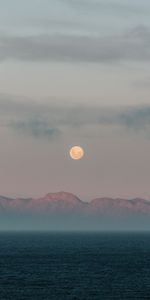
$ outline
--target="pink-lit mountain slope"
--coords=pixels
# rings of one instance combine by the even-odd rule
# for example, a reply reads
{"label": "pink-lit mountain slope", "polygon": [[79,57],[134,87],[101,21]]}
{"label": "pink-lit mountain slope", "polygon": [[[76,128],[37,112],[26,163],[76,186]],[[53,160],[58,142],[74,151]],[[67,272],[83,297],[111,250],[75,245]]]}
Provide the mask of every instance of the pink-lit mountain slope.
{"label": "pink-lit mountain slope", "polygon": [[45,196],[40,198],[35,199],[29,198],[26,199],[22,198],[16,198],[16,199],[0,196],[0,212],[8,211],[11,212],[21,212],[42,213],[59,212],[66,213],[73,212],[86,214],[90,215],[97,214],[103,215],[108,214],[126,215],[131,213],[135,214],[139,213],[146,214],[150,214],[150,201],[138,198],[130,200],[122,199],[116,198],[118,199],[106,198],[98,198],[93,200],[89,203],[82,201],[77,197],[71,193],[63,192],[56,193],[49,193]]}

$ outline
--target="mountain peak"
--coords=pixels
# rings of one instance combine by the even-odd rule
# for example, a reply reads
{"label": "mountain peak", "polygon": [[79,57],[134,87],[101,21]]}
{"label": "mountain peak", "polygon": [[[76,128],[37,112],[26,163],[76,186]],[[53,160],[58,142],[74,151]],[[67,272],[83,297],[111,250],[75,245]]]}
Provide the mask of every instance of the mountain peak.
{"label": "mountain peak", "polygon": [[81,201],[78,197],[73,194],[68,192],[60,191],[61,192],[51,193],[46,194],[46,197],[45,195],[44,200],[61,200],[71,202],[81,202]]}

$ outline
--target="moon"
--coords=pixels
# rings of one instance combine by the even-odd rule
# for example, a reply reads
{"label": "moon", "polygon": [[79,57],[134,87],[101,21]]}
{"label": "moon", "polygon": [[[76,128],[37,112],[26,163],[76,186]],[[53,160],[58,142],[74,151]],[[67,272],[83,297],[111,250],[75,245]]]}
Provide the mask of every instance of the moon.
{"label": "moon", "polygon": [[70,150],[70,157],[74,160],[80,160],[84,155],[84,149],[82,147],[78,146],[73,146]]}

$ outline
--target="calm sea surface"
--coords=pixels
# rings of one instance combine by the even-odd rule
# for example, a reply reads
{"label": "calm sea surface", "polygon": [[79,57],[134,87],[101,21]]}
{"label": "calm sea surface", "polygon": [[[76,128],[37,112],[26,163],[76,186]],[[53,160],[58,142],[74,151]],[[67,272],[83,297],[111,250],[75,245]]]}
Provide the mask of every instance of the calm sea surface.
{"label": "calm sea surface", "polygon": [[0,233],[0,300],[22,300],[20,299],[33,300],[65,300],[70,299],[79,300],[130,299],[150,299],[150,234],[146,233],[136,234],[138,233],[39,233]]}

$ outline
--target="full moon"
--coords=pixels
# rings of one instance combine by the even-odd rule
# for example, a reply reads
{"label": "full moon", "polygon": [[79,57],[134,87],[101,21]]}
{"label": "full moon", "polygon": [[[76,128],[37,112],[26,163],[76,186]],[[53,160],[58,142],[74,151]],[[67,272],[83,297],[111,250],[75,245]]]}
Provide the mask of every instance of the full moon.
{"label": "full moon", "polygon": [[84,151],[82,147],[78,146],[75,146],[71,148],[70,151],[70,157],[75,160],[80,160],[84,155]]}

